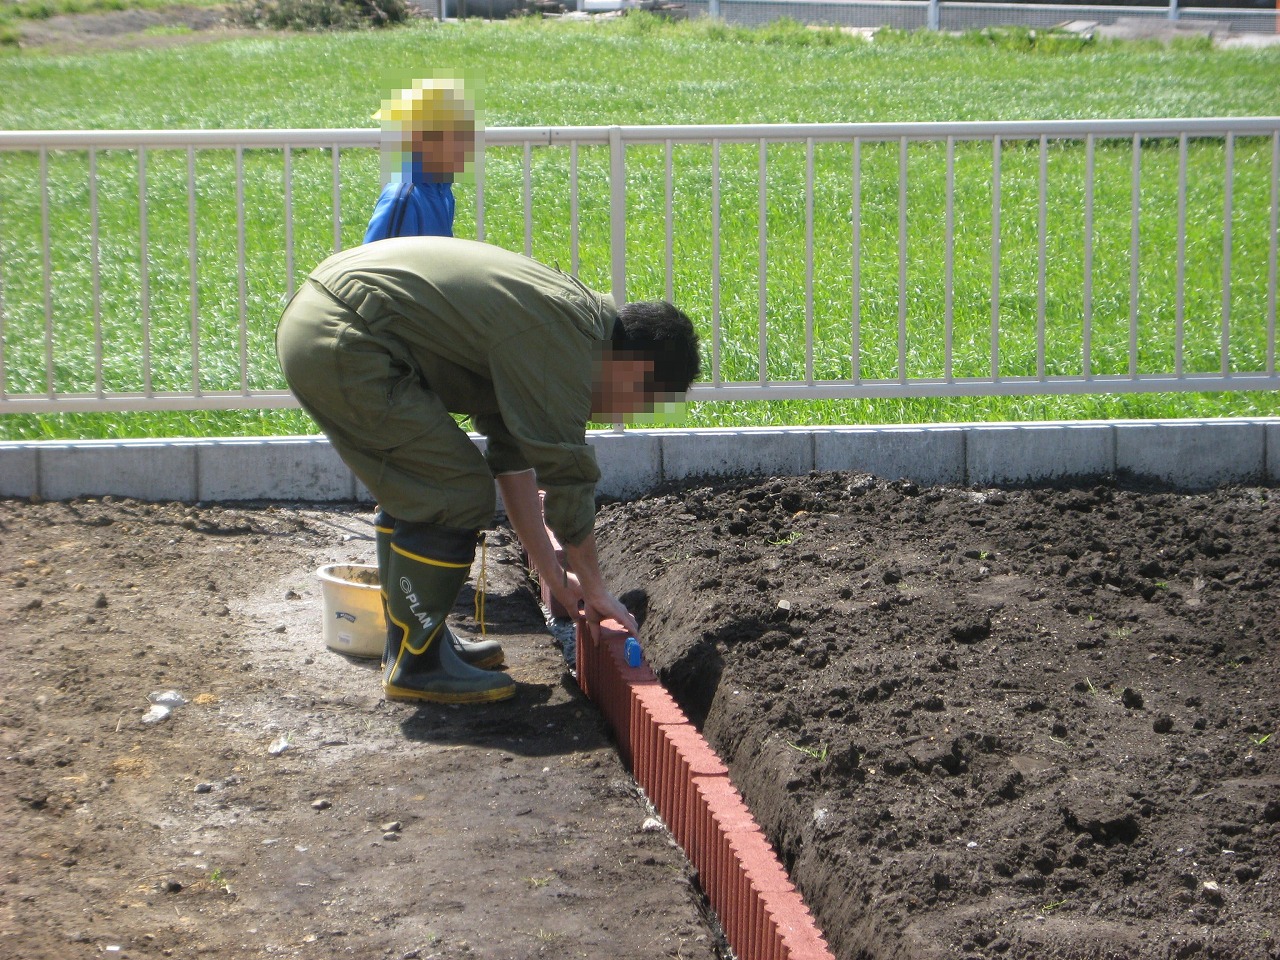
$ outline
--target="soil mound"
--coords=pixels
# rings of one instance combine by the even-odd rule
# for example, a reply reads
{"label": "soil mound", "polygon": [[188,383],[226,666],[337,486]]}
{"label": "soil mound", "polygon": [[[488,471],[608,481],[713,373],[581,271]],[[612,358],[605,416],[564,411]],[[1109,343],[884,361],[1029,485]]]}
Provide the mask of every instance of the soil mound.
{"label": "soil mound", "polygon": [[1214,957],[1253,960],[1280,956],[1275,904],[1280,887],[1280,671],[1277,660],[1280,499],[1274,489],[1237,489],[1190,495],[1105,484],[1087,488],[1004,490],[932,489],[842,473],[801,478],[690,483],[601,512],[601,556],[612,581],[642,613],[646,656],[719,752],[842,960],[948,957],[1060,960]]}

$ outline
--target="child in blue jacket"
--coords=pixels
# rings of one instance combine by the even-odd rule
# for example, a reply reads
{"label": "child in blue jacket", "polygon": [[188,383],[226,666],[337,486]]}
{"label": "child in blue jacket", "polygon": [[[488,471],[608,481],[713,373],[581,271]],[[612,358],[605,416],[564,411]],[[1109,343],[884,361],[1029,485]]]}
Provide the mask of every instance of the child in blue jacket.
{"label": "child in blue jacket", "polygon": [[449,79],[415,80],[409,88],[398,90],[395,97],[385,100],[375,119],[381,120],[384,130],[383,171],[388,177],[367,228],[364,243],[401,236],[453,236],[455,205],[452,182],[474,156],[476,133],[475,109],[459,82]]}

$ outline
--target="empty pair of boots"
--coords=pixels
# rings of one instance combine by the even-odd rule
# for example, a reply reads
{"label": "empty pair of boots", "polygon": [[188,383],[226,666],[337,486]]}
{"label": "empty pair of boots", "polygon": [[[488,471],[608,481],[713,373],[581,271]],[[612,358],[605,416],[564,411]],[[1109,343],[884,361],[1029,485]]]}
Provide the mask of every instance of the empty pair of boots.
{"label": "empty pair of boots", "polygon": [[467,641],[454,635],[445,620],[470,572],[479,532],[393,519],[381,511],[375,521],[378,562],[387,622],[387,638],[383,661],[383,690],[388,699],[460,703],[489,702],[507,699],[515,694],[515,682],[504,673],[485,668],[502,664],[504,657],[501,646],[493,640]]}

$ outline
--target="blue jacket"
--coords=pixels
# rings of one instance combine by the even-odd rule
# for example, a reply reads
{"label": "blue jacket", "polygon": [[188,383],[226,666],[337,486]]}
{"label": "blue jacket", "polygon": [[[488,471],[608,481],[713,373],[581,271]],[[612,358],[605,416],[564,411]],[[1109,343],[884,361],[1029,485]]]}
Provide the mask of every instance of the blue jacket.
{"label": "blue jacket", "polygon": [[452,237],[455,211],[455,201],[452,181],[440,181],[423,172],[417,163],[406,163],[400,176],[385,186],[378,200],[364,236],[364,243],[395,237],[414,236],[437,236]]}

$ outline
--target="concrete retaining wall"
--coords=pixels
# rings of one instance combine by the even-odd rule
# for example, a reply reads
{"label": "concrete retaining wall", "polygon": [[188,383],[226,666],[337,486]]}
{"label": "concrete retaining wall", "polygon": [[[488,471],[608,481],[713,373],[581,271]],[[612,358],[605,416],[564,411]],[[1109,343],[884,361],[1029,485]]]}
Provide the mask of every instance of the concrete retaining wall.
{"label": "concrete retaining wall", "polygon": [[[859,427],[601,431],[590,435],[603,473],[599,493],[624,499],[641,495],[662,481],[705,475],[802,475],[812,470],[865,472],[889,479],[907,478],[924,485],[1007,485],[1116,474],[1153,479],[1190,491],[1231,484],[1280,482],[1280,418],[1156,421],[1124,421]],[[257,500],[347,501],[372,499],[322,437],[255,438],[0,443],[0,496],[58,499],[109,494],[147,500],[210,501]]]}

